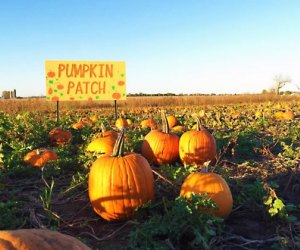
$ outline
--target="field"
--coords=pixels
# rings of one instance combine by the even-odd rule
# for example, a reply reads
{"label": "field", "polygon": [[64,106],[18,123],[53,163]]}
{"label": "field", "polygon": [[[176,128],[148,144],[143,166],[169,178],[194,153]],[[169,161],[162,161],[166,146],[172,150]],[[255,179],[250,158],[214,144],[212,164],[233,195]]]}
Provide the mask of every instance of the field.
{"label": "field", "polygon": [[[150,117],[161,127],[161,110],[165,110],[166,114],[175,116],[179,124],[187,130],[195,129],[195,113],[200,118],[201,124],[215,137],[217,148],[216,160],[207,163],[209,170],[222,176],[229,185],[233,199],[233,208],[229,216],[225,219],[217,217],[203,208],[214,204],[200,195],[191,200],[178,198],[182,183],[189,174],[199,170],[196,166],[184,164],[178,159],[172,164],[151,165],[154,177],[155,193],[155,202],[146,204],[138,209],[135,217],[127,220],[108,222],[93,211],[88,197],[88,178],[90,168],[99,155],[87,151],[88,144],[101,133],[101,123],[105,124],[107,130],[121,131],[115,126],[114,102],[61,102],[59,108],[59,124],[57,124],[56,103],[46,102],[43,98],[12,100],[0,100],[0,230],[24,228],[47,228],[74,236],[93,249],[296,249],[300,247],[300,97],[296,96],[254,95],[234,95],[230,96],[183,96],[161,97],[130,97],[126,101],[118,103],[118,115],[133,122],[125,130],[125,151],[141,153],[141,144],[151,128],[141,128],[140,122]],[[23,159],[28,152],[37,148],[49,148],[56,152],[59,159],[47,162],[43,170],[25,163]],[[49,132],[57,126],[71,132],[72,141],[59,146],[52,145],[49,140]],[[170,130],[180,137],[186,131]],[[84,123],[81,129],[73,125],[80,121]],[[289,112],[290,116],[284,116]]]}

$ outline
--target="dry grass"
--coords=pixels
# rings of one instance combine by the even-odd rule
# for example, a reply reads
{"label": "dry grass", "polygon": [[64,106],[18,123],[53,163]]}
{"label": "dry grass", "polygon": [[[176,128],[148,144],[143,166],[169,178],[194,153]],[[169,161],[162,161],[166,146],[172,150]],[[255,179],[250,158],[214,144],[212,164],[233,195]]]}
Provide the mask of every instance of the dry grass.
{"label": "dry grass", "polygon": [[[153,96],[131,97],[127,97],[127,101],[119,101],[117,106],[132,109],[130,108],[143,107],[159,107],[182,106],[191,106],[214,105],[240,104],[243,103],[261,103],[269,101],[275,102],[290,101],[300,101],[300,96],[280,96],[272,94],[245,94],[241,95],[227,95],[205,96]],[[50,102],[43,98],[29,98],[27,99],[0,100],[0,110],[6,113],[16,113],[30,111],[56,112],[56,102]],[[66,101],[58,103],[60,110],[89,109],[110,108],[114,107],[114,101]]]}

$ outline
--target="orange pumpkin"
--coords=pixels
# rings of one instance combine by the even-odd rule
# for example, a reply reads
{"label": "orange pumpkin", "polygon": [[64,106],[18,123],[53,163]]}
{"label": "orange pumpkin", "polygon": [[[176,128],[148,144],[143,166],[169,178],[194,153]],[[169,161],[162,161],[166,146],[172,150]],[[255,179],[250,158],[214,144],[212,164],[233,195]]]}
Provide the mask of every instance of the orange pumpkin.
{"label": "orange pumpkin", "polygon": [[125,128],[128,127],[128,123],[126,119],[121,117],[117,119],[115,123],[115,126],[119,129]]}
{"label": "orange pumpkin", "polygon": [[195,164],[201,166],[207,161],[212,161],[216,159],[216,142],[214,137],[202,126],[201,126],[199,117],[196,117],[197,122],[197,126],[196,130],[186,131],[188,132],[183,133],[180,139],[179,144],[179,155],[181,160],[183,164]]}
{"label": "orange pumpkin", "polygon": [[236,111],[232,111],[231,113],[231,117],[234,119],[236,119],[240,116],[240,112]]}
{"label": "orange pumpkin", "polygon": [[94,123],[97,123],[98,119],[97,115],[92,115],[90,118],[91,122],[92,120],[92,123],[96,124]]}
{"label": "orange pumpkin", "polygon": [[170,115],[166,117],[168,118],[167,119],[169,126],[169,128],[172,128],[177,125],[178,121],[176,117],[171,115]]}
{"label": "orange pumpkin", "polygon": [[212,173],[195,172],[187,176],[181,187],[180,195],[185,197],[190,198],[192,193],[199,194],[203,194],[207,193],[207,197],[212,199],[215,203],[218,209],[213,213],[217,216],[224,218],[228,217],[232,210],[233,202],[231,191],[226,181],[218,174]]}
{"label": "orange pumpkin", "polygon": [[186,130],[185,126],[179,125],[177,125],[173,127],[172,130],[172,131],[176,132],[185,131]]}
{"label": "orange pumpkin", "polygon": [[82,250],[89,250],[91,249],[77,239],[71,236],[57,232],[52,231],[44,229],[20,229],[18,230],[12,230],[0,231],[0,249],[3,250],[51,250],[55,249]]}
{"label": "orange pumpkin", "polygon": [[64,144],[70,142],[72,138],[72,135],[70,131],[61,129],[59,128],[54,128],[49,132],[49,136],[50,144],[55,146],[59,146]]}
{"label": "orange pumpkin", "polygon": [[133,123],[131,119],[126,119],[128,126],[132,125]]}
{"label": "orange pumpkin", "polygon": [[162,112],[163,129],[162,131],[156,130],[151,130],[145,137],[142,143],[141,151],[143,156],[148,160],[150,164],[154,164],[158,165],[163,164],[170,164],[176,161],[179,157],[178,147],[179,143],[179,139],[178,135],[169,132],[169,127],[165,112]]}
{"label": "orange pumpkin", "polygon": [[25,163],[30,164],[30,165],[38,168],[42,168],[47,162],[53,160],[57,160],[58,158],[57,154],[53,151],[49,149],[45,148],[41,148],[39,149],[35,149],[29,152],[25,155],[23,159]]}
{"label": "orange pumpkin", "polygon": [[284,118],[284,112],[282,111],[277,111],[277,113],[276,111],[274,115],[275,119],[279,120],[283,120]]}
{"label": "orange pumpkin", "polygon": [[112,154],[114,146],[116,142],[118,135],[116,132],[112,131],[104,131],[100,133],[100,137],[93,139],[89,145],[88,145],[86,150],[92,152],[96,152],[101,154],[101,156],[108,155]]}
{"label": "orange pumpkin", "polygon": [[287,111],[283,113],[283,119],[286,120],[293,120],[295,117],[295,115],[293,111]]}
{"label": "orange pumpkin", "polygon": [[80,118],[79,122],[81,122],[85,125],[83,126],[89,126],[89,127],[93,126],[93,122],[89,117],[85,116],[85,117]]}
{"label": "orange pumpkin", "polygon": [[149,200],[154,201],[154,180],[152,170],[146,159],[142,156],[133,152],[129,153],[124,153],[124,130],[123,128],[116,142],[112,156],[106,156],[98,158],[93,164],[90,170],[88,182],[88,189],[89,197],[93,210],[103,218],[109,221],[127,219],[134,216],[136,208],[144,204]]}
{"label": "orange pumpkin", "polygon": [[83,122],[79,121],[80,122],[77,122],[73,124],[72,123],[72,128],[77,129],[75,130],[81,129],[86,126],[85,125]]}
{"label": "orange pumpkin", "polygon": [[141,128],[148,128],[148,127],[152,129],[157,129],[157,125],[156,121],[152,120],[154,119],[149,118],[148,119],[141,121],[140,126],[141,124]]}

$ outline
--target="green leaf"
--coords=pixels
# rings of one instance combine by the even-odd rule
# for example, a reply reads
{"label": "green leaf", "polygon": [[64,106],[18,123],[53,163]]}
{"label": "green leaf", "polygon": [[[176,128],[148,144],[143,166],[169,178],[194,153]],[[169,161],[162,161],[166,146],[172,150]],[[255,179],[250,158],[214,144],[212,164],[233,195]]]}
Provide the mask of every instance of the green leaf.
{"label": "green leaf", "polygon": [[298,220],[296,216],[290,215],[289,215],[287,219],[289,222],[297,222],[297,220]]}

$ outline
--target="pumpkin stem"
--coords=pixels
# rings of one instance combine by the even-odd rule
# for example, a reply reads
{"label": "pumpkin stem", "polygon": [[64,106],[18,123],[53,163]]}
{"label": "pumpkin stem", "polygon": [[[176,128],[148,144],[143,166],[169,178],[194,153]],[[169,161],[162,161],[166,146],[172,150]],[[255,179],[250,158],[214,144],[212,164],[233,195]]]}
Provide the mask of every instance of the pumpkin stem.
{"label": "pumpkin stem", "polygon": [[203,126],[201,124],[200,117],[196,115],[195,117],[196,121],[196,130],[199,131],[203,130]]}
{"label": "pumpkin stem", "polygon": [[161,111],[162,115],[162,132],[169,134],[169,129],[170,131],[168,121],[167,119],[165,110],[163,110]]}
{"label": "pumpkin stem", "polygon": [[201,168],[200,172],[203,173],[209,173],[210,171],[209,170],[209,166],[211,161],[208,161],[204,162]]}
{"label": "pumpkin stem", "polygon": [[104,136],[105,131],[106,133],[106,128],[103,122],[102,121],[100,126],[101,130],[101,134],[103,138]]}
{"label": "pumpkin stem", "polygon": [[123,128],[122,127],[121,132],[118,137],[114,146],[113,150],[112,157],[123,157],[124,155],[124,137],[125,129]]}

